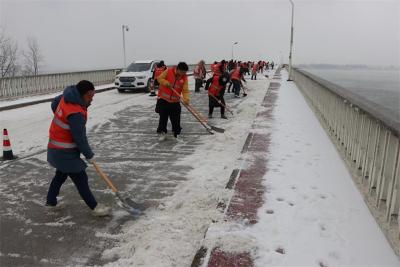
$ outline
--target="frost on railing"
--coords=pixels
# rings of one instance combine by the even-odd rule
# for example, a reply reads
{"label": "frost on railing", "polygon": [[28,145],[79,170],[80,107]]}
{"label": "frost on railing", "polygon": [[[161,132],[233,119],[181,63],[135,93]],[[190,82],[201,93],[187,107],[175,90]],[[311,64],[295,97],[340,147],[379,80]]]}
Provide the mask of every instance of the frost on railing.
{"label": "frost on railing", "polygon": [[395,116],[390,116],[374,103],[364,98],[305,71],[292,69],[295,82],[311,105],[325,127],[347,163],[359,188],[362,192],[369,207],[398,256],[400,254],[400,220],[399,216],[400,210],[400,142],[399,138],[400,124]]}
{"label": "frost on railing", "polygon": [[82,79],[89,80],[96,85],[112,83],[115,78],[115,74],[117,70],[111,69],[107,70],[88,71],[52,74],[39,75],[33,76],[23,76],[8,78],[0,78],[0,99],[7,99],[40,94],[58,92],[62,90],[69,85],[75,84]]}

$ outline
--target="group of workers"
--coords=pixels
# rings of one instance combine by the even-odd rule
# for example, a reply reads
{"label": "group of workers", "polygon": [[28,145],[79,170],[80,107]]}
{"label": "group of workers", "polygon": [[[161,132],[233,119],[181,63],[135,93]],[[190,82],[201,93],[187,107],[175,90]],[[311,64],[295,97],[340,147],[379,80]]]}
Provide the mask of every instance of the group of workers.
{"label": "group of workers", "polygon": [[[54,114],[49,131],[49,139],[47,153],[47,161],[57,170],[50,184],[47,196],[46,205],[51,211],[59,208],[57,197],[63,184],[69,176],[77,188],[80,195],[95,216],[105,216],[110,214],[111,208],[103,204],[98,204],[91,191],[88,184],[88,177],[86,173],[87,164],[80,158],[81,153],[89,163],[93,163],[94,154],[87,139],[86,130],[86,124],[88,117],[88,108],[92,102],[95,90],[94,86],[90,81],[82,80],[77,84],[66,88],[62,95],[57,96],[52,102],[51,107]],[[188,80],[188,66],[185,62],[181,62],[175,66],[167,67],[162,60],[154,70],[153,76],[154,80],[154,85],[150,95],[155,96],[156,87],[158,90],[155,111],[160,115],[157,130],[160,142],[166,139],[168,118],[171,122],[173,135],[178,141],[182,129],[180,124],[181,108],[181,101],[185,106],[190,104]],[[231,86],[235,97],[239,97],[241,88],[246,81],[244,76],[251,68],[253,72],[262,72],[264,68],[268,68],[268,64],[264,61],[254,62],[237,62],[232,60],[228,62],[224,61],[211,63],[211,77],[206,80],[206,73],[205,62],[201,60],[194,69],[193,74],[195,81],[195,93],[200,92],[200,88],[205,84],[205,88],[208,92],[209,102],[209,112],[208,117],[212,119],[214,107],[221,107],[221,118],[226,119],[224,93],[229,82],[228,93]]]}

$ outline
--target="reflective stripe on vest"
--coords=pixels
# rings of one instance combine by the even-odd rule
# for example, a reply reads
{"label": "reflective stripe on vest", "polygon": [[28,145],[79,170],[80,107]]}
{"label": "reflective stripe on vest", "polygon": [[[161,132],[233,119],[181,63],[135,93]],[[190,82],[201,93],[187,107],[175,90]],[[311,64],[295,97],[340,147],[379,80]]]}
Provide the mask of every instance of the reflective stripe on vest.
{"label": "reflective stripe on vest", "polygon": [[67,103],[64,101],[64,97],[62,97],[55,112],[49,131],[49,140],[48,147],[58,149],[65,149],[76,148],[77,144],[74,142],[68,121],[68,116],[75,113],[79,113],[82,114],[86,123],[87,117],[87,112],[86,108],[81,106],[78,104]]}
{"label": "reflective stripe on vest", "polygon": [[63,122],[56,117],[54,115],[53,122],[62,128],[68,130],[70,129],[69,125]]}
{"label": "reflective stripe on vest", "polygon": [[177,94],[173,92],[173,95],[171,95],[163,91],[160,91],[159,97],[160,97],[164,99],[170,99],[172,101],[179,101],[180,97],[176,95]]}
{"label": "reflective stripe on vest", "polygon": [[61,142],[54,140],[53,140],[49,138],[49,143],[55,146],[63,148],[75,148],[78,146],[74,143],[69,143]]}

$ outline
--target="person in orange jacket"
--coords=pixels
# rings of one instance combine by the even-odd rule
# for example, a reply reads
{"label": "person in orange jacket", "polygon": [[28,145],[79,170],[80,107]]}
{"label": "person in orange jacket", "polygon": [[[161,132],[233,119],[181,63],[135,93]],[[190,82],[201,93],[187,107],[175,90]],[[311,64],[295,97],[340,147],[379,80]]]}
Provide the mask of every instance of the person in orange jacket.
{"label": "person in orange jacket", "polygon": [[195,80],[195,92],[200,92],[200,87],[202,87],[203,83],[204,78],[205,80],[206,74],[205,64],[204,60],[200,60],[199,62],[193,71],[193,76]]}
{"label": "person in orange jacket", "polygon": [[180,119],[181,111],[180,99],[182,98],[183,103],[189,105],[189,98],[188,79],[186,74],[188,70],[188,65],[184,62],[180,62],[177,66],[168,68],[157,78],[158,83],[160,84],[158,92],[158,96],[155,111],[160,115],[157,131],[160,142],[166,139],[168,119],[170,119],[172,125],[172,129],[175,139],[179,140],[178,136],[180,135],[181,131]]}
{"label": "person in orange jacket", "polygon": [[217,76],[218,75],[213,76],[211,85],[210,85],[208,90],[209,92],[209,112],[208,117],[211,118],[213,113],[214,107],[219,107],[221,108],[220,113],[221,111],[221,118],[226,119],[228,118],[225,115],[225,102],[223,97],[224,95],[226,85],[229,79],[229,74],[225,73],[224,74]]}
{"label": "person in orange jacket", "polygon": [[156,90],[157,87],[158,89],[159,83],[158,84],[157,79],[161,74],[161,73],[167,69],[167,68],[163,60],[161,60],[157,65],[153,72],[153,77],[152,75],[153,83],[151,89],[150,97],[151,96],[156,96],[155,90]]}
{"label": "person in orange jacket", "polygon": [[231,76],[231,80],[233,84],[233,89],[232,89],[234,93],[236,98],[240,97],[239,95],[241,87],[241,81],[247,82],[246,81],[244,78],[245,68],[241,67],[237,67],[236,69],[232,71]]}
{"label": "person in orange jacket", "polygon": [[251,80],[253,80],[254,77],[254,80],[257,80],[257,73],[259,65],[257,63],[253,63],[252,70]]}
{"label": "person in orange jacket", "polygon": [[86,124],[88,117],[88,108],[91,104],[95,93],[95,86],[89,81],[83,80],[73,86],[69,86],[64,90],[63,94],[56,97],[51,103],[51,107],[54,114],[49,131],[49,139],[47,153],[47,160],[51,166],[55,168],[56,172],[50,184],[47,195],[46,206],[51,210],[57,209],[58,205],[57,196],[59,195],[60,189],[68,177],[73,181],[80,195],[95,216],[102,216],[109,215],[111,211],[110,207],[97,202],[89,187],[88,181],[88,177],[85,170],[87,167],[86,163],[80,158],[81,153],[89,161],[93,160],[94,154],[88,142],[86,131]]}

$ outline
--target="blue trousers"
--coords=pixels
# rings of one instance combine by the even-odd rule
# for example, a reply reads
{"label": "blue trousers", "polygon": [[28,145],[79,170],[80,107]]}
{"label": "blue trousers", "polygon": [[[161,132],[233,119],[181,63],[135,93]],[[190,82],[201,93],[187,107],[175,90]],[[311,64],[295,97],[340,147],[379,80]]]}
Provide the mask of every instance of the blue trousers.
{"label": "blue trousers", "polygon": [[50,185],[47,196],[47,204],[53,206],[57,205],[57,196],[59,195],[60,189],[63,184],[69,176],[72,180],[78,190],[78,192],[89,208],[93,210],[97,205],[97,203],[89,187],[88,182],[88,177],[85,171],[82,171],[78,173],[64,173],[56,169],[56,173]]}
{"label": "blue trousers", "polygon": [[235,93],[235,95],[239,96],[241,87],[241,84],[239,80],[234,80],[236,79],[232,80],[233,86],[233,90]]}

